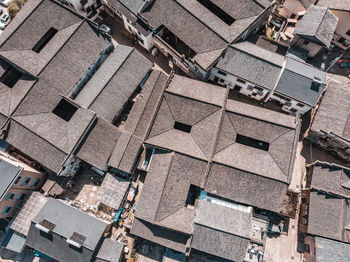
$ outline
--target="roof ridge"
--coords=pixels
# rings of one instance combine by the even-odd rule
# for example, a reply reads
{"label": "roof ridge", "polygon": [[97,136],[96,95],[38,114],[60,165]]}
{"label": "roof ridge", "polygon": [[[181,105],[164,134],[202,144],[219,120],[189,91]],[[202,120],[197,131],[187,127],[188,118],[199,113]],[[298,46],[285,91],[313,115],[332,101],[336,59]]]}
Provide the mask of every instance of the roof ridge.
{"label": "roof ridge", "polygon": [[[119,71],[124,64],[130,56],[135,50],[136,49],[132,47],[131,51],[130,51],[126,57],[117,69],[113,74],[109,80],[108,80],[104,86],[92,101],[89,105],[88,107],[89,107],[95,102],[98,97],[110,82],[113,78]],[[108,59],[109,55],[108,55],[106,59]]]}
{"label": "roof ridge", "polygon": [[[317,35],[321,26],[321,25],[325,18],[326,14],[328,11],[329,10],[327,6],[326,8],[323,15],[321,20],[316,30],[315,35]],[[317,6],[320,7],[324,7],[322,6]]]}
{"label": "roof ridge", "polygon": [[156,218],[157,218],[158,213],[160,205],[162,198],[165,188],[167,182],[169,177],[169,172],[172,165],[175,154],[175,152],[173,151],[169,154],[172,154],[171,160],[169,165],[167,169],[167,173],[165,182],[164,183],[162,191],[160,195],[162,197],[160,197],[158,202],[157,205],[157,209],[155,213],[154,221],[151,223],[157,222]]}

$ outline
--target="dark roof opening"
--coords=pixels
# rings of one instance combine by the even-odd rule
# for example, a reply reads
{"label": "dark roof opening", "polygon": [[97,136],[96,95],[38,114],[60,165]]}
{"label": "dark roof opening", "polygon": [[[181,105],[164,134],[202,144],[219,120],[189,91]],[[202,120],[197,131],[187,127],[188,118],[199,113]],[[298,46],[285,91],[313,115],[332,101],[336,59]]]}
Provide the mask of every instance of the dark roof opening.
{"label": "dark roof opening", "polygon": [[237,133],[236,139],[236,143],[239,143],[248,146],[258,149],[266,151],[268,151],[269,147],[269,143],[259,140],[249,137],[238,134]]}
{"label": "dark roof opening", "polygon": [[230,26],[231,25],[235,22],[235,19],[233,18],[219,7],[209,0],[196,0],[199,2],[204,6],[211,12],[228,25]]}
{"label": "dark roof opening", "polygon": [[16,68],[11,65],[10,64],[6,71],[2,74],[0,78],[0,82],[1,82],[11,88],[16,84],[21,77],[22,75],[23,74],[16,69]]}
{"label": "dark roof opening", "polygon": [[314,92],[319,92],[320,84],[319,82],[315,81],[313,81],[311,85],[311,90],[316,91]]}
{"label": "dark roof opening", "polygon": [[188,133],[190,133],[192,126],[179,122],[175,122],[174,126],[174,130],[175,129]]}
{"label": "dark roof opening", "polygon": [[196,186],[192,184],[191,184],[189,189],[186,201],[186,205],[189,205],[194,206],[195,204],[196,199],[199,197],[201,189],[199,188],[201,187]]}
{"label": "dark roof opening", "polygon": [[78,107],[71,103],[65,99],[61,99],[57,106],[56,106],[52,112],[64,120],[68,122],[72,118],[76,111],[77,111]]}
{"label": "dark roof opening", "polygon": [[58,30],[52,27],[40,38],[40,39],[35,45],[32,49],[34,52],[39,53],[54,36],[58,31]]}

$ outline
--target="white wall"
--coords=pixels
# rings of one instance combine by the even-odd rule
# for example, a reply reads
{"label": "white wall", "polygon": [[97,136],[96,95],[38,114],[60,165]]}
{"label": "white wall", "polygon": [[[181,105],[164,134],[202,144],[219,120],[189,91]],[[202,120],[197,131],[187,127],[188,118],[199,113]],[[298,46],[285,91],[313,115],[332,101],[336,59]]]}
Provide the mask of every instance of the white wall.
{"label": "white wall", "polygon": [[[223,75],[218,73],[219,69],[213,67],[210,72],[209,79],[214,82],[214,78],[217,77],[223,81],[220,81],[220,80],[216,83],[223,85],[232,85],[232,89],[235,85],[241,87],[240,92],[240,93],[250,97],[256,100],[261,100],[268,94],[269,90],[261,87],[256,87],[255,83],[244,81],[247,83],[242,83],[237,81],[238,78],[234,75],[228,74],[224,77]],[[261,88],[260,92],[259,93],[257,88]],[[254,88],[252,88],[248,87],[250,86]]]}
{"label": "white wall", "polygon": [[[271,93],[270,99],[277,101],[283,105],[282,108],[283,111],[296,114],[297,115],[301,115],[309,111],[311,108],[310,106],[292,99],[288,98],[286,98],[290,100],[288,101],[286,101],[286,100],[276,96],[275,94],[279,94],[276,92],[272,94]],[[298,105],[299,103],[304,105],[305,106],[300,106]],[[295,112],[293,112],[293,109],[297,111]],[[280,94],[278,95],[282,95],[282,96],[284,95]]]}
{"label": "white wall", "polygon": [[122,16],[123,22],[126,29],[132,34],[136,35],[142,39],[143,40],[143,44],[141,41],[138,41],[139,44],[147,50],[150,51],[154,45],[153,41],[152,32],[151,32],[146,36],[145,36],[139,32],[138,31],[123,14]]}

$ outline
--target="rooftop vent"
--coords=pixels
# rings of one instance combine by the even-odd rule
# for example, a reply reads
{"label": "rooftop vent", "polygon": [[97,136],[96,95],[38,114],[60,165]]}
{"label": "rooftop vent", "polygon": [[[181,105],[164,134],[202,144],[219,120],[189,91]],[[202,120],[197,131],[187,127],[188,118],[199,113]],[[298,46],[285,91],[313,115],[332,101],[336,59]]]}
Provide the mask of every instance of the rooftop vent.
{"label": "rooftop vent", "polygon": [[58,30],[52,27],[39,39],[39,40],[32,49],[34,52],[39,53],[54,36],[58,31]]}
{"label": "rooftop vent", "polygon": [[72,235],[68,240],[67,238],[67,243],[68,243],[74,246],[74,247],[81,248],[82,245],[86,239],[86,236],[83,235],[79,233],[75,232],[74,231]]}
{"label": "rooftop vent", "polygon": [[35,225],[35,227],[44,232],[47,233],[51,232],[55,227],[56,225],[49,221],[45,219],[42,220],[38,223]]}
{"label": "rooftop vent", "polygon": [[211,12],[228,25],[230,26],[231,25],[235,22],[235,19],[233,18],[219,7],[209,0],[196,0],[199,2],[204,6]]}
{"label": "rooftop vent", "polygon": [[7,86],[11,88],[16,84],[21,77],[22,75],[22,73],[17,70],[14,66],[10,65],[9,66],[6,70],[1,76],[0,78],[0,82],[1,82]]}
{"label": "rooftop vent", "polygon": [[237,133],[236,139],[236,143],[239,143],[248,146],[258,149],[266,151],[270,150],[269,149],[269,143],[256,139],[238,134]]}
{"label": "rooftop vent", "polygon": [[52,112],[67,122],[72,118],[76,111],[77,111],[78,107],[66,100],[67,99],[62,98],[58,104],[54,109]]}
{"label": "rooftop vent", "polygon": [[174,126],[174,130],[175,129],[188,133],[192,132],[191,131],[192,126],[179,122],[175,122]]}

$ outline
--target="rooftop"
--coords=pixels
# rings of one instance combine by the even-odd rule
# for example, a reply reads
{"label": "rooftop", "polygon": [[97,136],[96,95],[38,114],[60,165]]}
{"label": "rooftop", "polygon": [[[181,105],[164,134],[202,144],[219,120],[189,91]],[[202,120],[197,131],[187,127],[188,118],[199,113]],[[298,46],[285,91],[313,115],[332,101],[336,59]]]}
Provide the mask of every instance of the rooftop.
{"label": "rooftop", "polygon": [[144,5],[147,1],[145,0],[117,0],[120,2],[126,7],[134,14],[136,15]]}
{"label": "rooftop", "polygon": [[10,225],[10,228],[15,231],[27,237],[31,223],[31,222],[41,209],[47,201],[48,198],[44,197],[43,195],[38,192],[33,192],[25,203],[23,207],[19,210],[14,219]]}
{"label": "rooftop", "polygon": [[323,131],[327,133],[331,132],[348,140],[350,140],[350,105],[348,102],[350,98],[350,90],[348,85],[344,84],[334,81],[329,81],[328,84],[327,90],[321,102],[310,130],[317,131]]}
{"label": "rooftop", "polygon": [[219,61],[216,67],[243,79],[257,84],[268,89],[273,89],[276,82],[282,69],[284,61],[284,56],[271,52],[249,42],[243,42],[237,44],[231,45],[227,50],[225,54]]}
{"label": "rooftop", "polygon": [[234,261],[242,261],[246,254],[250,241],[252,217],[252,213],[212,203],[205,200],[200,200],[196,210],[196,214],[193,238],[191,246],[192,248],[217,256]]}
{"label": "rooftop", "polygon": [[112,239],[104,239],[104,240],[100,249],[96,257],[96,262],[119,262],[124,250],[124,244],[120,242],[111,240]]}
{"label": "rooftop", "polygon": [[336,165],[326,163],[316,162],[314,168],[312,177],[311,188],[320,191],[326,192],[333,195],[337,195],[343,197],[350,198],[350,170]]}
{"label": "rooftop", "polygon": [[[134,97],[146,80],[153,64],[131,47],[119,45],[115,49],[109,38],[99,32],[97,25],[85,19],[70,9],[52,0],[35,0],[30,4],[25,6],[0,38],[0,73],[3,79],[0,84],[1,93],[0,98],[7,102],[0,105],[0,121],[5,131],[2,136],[8,143],[46,168],[59,174],[69,156],[74,153],[82,160],[100,169],[104,169],[122,132],[111,124],[122,112],[130,98]],[[130,143],[142,144],[133,137],[122,154],[138,154]],[[120,167],[130,172],[132,164],[124,160]]]}
{"label": "rooftop", "polygon": [[97,198],[98,201],[106,206],[114,208],[115,210],[119,210],[130,183],[130,182],[115,176],[109,173],[108,172],[105,176],[100,189],[99,190]]}
{"label": "rooftop", "polygon": [[[35,224],[39,223],[44,220],[48,221],[54,225],[52,232],[66,239],[70,238],[75,231],[82,235],[86,237],[86,238],[82,244],[85,247],[93,251],[96,247],[102,236],[106,228],[107,224],[94,217],[87,214],[58,200],[51,198],[49,198],[44,206],[40,210],[37,215],[31,220]],[[31,239],[30,231],[27,237],[27,242],[34,248],[40,246],[41,242],[32,242],[36,239]],[[46,238],[43,241],[47,242]]]}
{"label": "rooftop", "polygon": [[76,98],[75,101],[84,107],[96,112],[96,114],[111,122],[116,118],[124,107],[129,98],[134,93],[141,83],[152,66],[152,63],[136,50],[130,47],[118,45],[107,58]]}
{"label": "rooftop", "polygon": [[317,3],[318,6],[323,6],[327,7],[332,10],[349,11],[350,11],[350,6],[348,1],[346,0],[319,0]]}
{"label": "rooftop", "polygon": [[350,242],[350,234],[349,230],[350,222],[350,209],[348,201],[350,197],[350,170],[336,165],[326,163],[316,162],[314,165],[312,177],[311,186],[308,226],[308,233],[316,236],[320,236],[344,242]]}
{"label": "rooftop", "polygon": [[[230,0],[221,1],[191,0],[192,1],[178,0],[157,0],[151,6],[143,10],[141,14],[149,23],[155,29],[163,26],[173,33],[186,44],[190,48],[197,54],[192,59],[206,70],[221,54],[221,53],[228,43],[235,41],[271,4],[266,0],[258,1],[251,0],[247,1],[228,1]],[[168,18],[174,15],[174,19]]]}
{"label": "rooftop", "polygon": [[326,262],[330,261],[339,262],[345,261],[350,255],[350,245],[336,241],[320,237],[316,237],[315,240],[315,247],[316,261],[319,262]]}
{"label": "rooftop", "polygon": [[309,219],[308,222],[308,233],[312,235],[319,236],[340,241],[345,242],[350,242],[350,235],[348,229],[350,225],[350,209],[349,205],[348,200],[335,196],[322,193],[318,191],[312,191],[310,194]]}
{"label": "rooftop", "polygon": [[[217,218],[216,222],[210,226],[210,219],[205,219],[205,223],[196,216],[197,201],[195,196],[202,190],[228,200],[272,211],[279,212],[288,187],[294,161],[295,146],[298,138],[299,122],[295,117],[286,115],[227,99],[227,89],[175,75],[170,78],[159,102],[159,108],[155,115],[153,123],[144,142],[147,148],[154,148],[136,212],[132,233],[152,241],[182,252],[186,249],[190,236],[198,233],[199,239],[208,234],[208,227],[214,227],[218,238],[222,231],[226,231],[224,238],[232,240],[232,233],[236,241],[246,247],[246,237],[250,238],[250,228],[243,225],[240,230],[238,223],[219,223],[221,218]],[[223,250],[220,256],[232,254]],[[198,241],[198,250],[204,242]],[[239,251],[238,257],[246,254]]]}
{"label": "rooftop", "polygon": [[331,43],[337,25],[338,19],[335,15],[334,16],[331,12],[327,7],[320,6],[310,5],[307,10],[305,14],[299,23],[295,30],[295,34],[298,35],[322,45],[329,47]]}
{"label": "rooftop", "polygon": [[324,90],[326,87],[326,73],[312,66],[296,60],[287,56],[286,64],[275,91],[279,93],[311,106],[311,107],[315,106]]}

